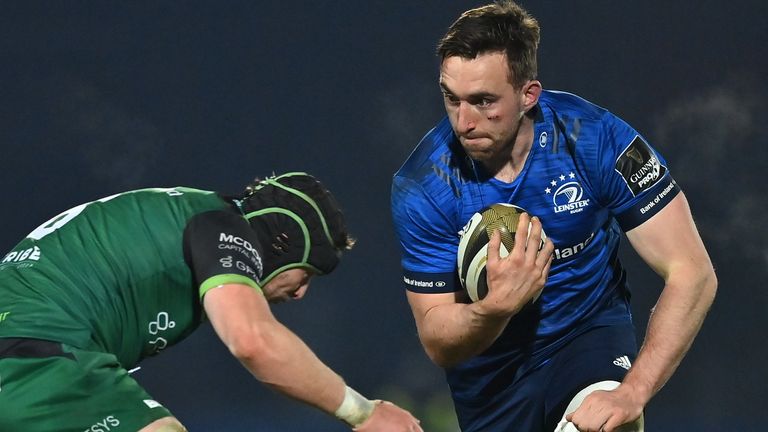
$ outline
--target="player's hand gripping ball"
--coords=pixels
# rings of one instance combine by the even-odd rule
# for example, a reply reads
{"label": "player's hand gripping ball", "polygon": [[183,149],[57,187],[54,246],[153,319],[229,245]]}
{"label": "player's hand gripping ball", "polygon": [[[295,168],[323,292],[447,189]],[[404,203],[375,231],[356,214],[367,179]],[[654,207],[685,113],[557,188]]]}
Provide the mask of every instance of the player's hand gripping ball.
{"label": "player's hand gripping ball", "polygon": [[[525,210],[512,204],[496,203],[474,214],[459,233],[460,237],[457,257],[459,277],[462,285],[473,302],[483,299],[488,294],[488,288],[486,274],[486,264],[488,256],[488,244],[494,231],[499,230],[501,234],[500,257],[507,257],[514,246],[516,232],[520,216]],[[546,236],[542,229],[542,242],[539,248],[543,246]]]}

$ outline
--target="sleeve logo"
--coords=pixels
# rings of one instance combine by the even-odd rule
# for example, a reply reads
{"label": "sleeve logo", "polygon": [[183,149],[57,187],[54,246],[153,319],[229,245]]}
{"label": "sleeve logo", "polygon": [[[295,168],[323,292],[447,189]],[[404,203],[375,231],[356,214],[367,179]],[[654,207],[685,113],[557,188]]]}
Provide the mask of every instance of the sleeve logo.
{"label": "sleeve logo", "polygon": [[[257,279],[261,278],[263,271],[263,266],[262,259],[257,249],[248,241],[241,237],[222,232],[219,235],[219,244],[218,248],[221,250],[233,250],[248,258],[248,260],[257,268],[254,270],[242,261],[237,261],[237,268],[246,272]],[[221,261],[224,267],[231,267],[231,262],[232,258],[228,257],[230,261],[228,266],[224,261],[224,257]]]}
{"label": "sleeve logo", "polygon": [[638,135],[633,140],[622,153],[618,158],[615,165],[615,169],[622,177],[634,196],[639,194],[655,185],[666,174],[666,169],[648,144]]}

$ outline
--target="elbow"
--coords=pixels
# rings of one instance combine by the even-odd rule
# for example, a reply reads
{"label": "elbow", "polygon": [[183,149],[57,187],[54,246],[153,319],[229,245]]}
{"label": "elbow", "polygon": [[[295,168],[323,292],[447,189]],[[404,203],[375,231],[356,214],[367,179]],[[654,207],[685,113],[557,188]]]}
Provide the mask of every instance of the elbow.
{"label": "elbow", "polygon": [[670,287],[670,292],[675,292],[674,296],[680,301],[684,302],[695,311],[706,313],[709,309],[714,301],[717,292],[718,282],[714,269],[711,264],[700,263],[697,265],[692,265],[674,272],[667,277],[665,288]]}
{"label": "elbow", "polygon": [[260,358],[267,344],[259,335],[244,335],[235,339],[234,339],[228,344],[228,348],[231,354],[239,360],[242,361],[252,360]]}
{"label": "elbow", "polygon": [[447,357],[438,351],[434,350],[426,349],[427,355],[432,362],[436,365],[442,368],[448,368],[454,365],[449,360]]}
{"label": "elbow", "polygon": [[440,367],[444,369],[448,369],[455,366],[456,365],[461,362],[456,360],[450,359],[446,357],[430,357],[435,364]]}
{"label": "elbow", "polygon": [[243,332],[237,337],[230,340],[227,346],[231,354],[236,358],[258,379],[263,376],[263,371],[269,370],[270,366],[276,357],[276,353],[270,340],[270,336],[266,332],[256,330],[252,331]]}
{"label": "elbow", "polygon": [[442,368],[447,369],[452,367],[460,363],[462,359],[458,359],[455,355],[452,355],[451,350],[436,343],[430,343],[424,340],[423,344],[425,351],[430,360],[436,365]]}
{"label": "elbow", "polygon": [[717,292],[718,284],[718,280],[714,269],[710,267],[707,272],[704,273],[702,277],[703,280],[701,285],[702,287],[702,296],[707,302],[708,307],[713,303]]}
{"label": "elbow", "polygon": [[241,361],[256,359],[258,359],[263,349],[264,344],[260,343],[252,338],[244,338],[240,339],[234,340],[227,345],[230,352],[235,358]]}
{"label": "elbow", "polygon": [[674,286],[687,287],[688,290],[686,295],[692,312],[694,311],[705,314],[709,311],[714,301],[717,292],[718,282],[714,269],[710,266],[693,268],[686,274],[681,274],[680,283],[675,283]]}

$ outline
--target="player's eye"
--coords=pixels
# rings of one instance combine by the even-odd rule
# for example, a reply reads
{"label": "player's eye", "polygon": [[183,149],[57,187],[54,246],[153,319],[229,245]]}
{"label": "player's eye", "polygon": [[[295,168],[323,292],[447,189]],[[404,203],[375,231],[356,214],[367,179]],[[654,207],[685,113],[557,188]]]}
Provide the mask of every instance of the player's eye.
{"label": "player's eye", "polygon": [[446,92],[443,92],[443,96],[446,102],[447,103],[451,105],[457,105],[460,103],[460,99],[454,95],[451,94]]}
{"label": "player's eye", "polygon": [[483,98],[474,103],[479,108],[487,108],[491,106],[491,105],[496,101],[490,98]]}

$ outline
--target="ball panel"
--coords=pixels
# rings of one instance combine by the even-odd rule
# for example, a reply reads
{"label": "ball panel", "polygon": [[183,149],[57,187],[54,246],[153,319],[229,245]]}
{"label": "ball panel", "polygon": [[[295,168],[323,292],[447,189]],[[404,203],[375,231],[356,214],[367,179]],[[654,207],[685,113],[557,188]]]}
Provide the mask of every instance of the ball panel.
{"label": "ball panel", "polygon": [[478,281],[477,279],[478,285],[476,291],[476,298],[473,299],[473,301],[477,301],[482,299],[486,297],[488,293],[487,274],[486,266],[482,266],[482,270],[478,276]]}
{"label": "ball panel", "polygon": [[488,241],[476,241],[477,236],[484,231],[483,227],[481,223],[482,217],[481,213],[475,213],[470,219],[460,233],[460,238],[458,254],[458,265],[459,277],[463,284],[473,257],[477,255],[482,247]]}
{"label": "ball panel", "polygon": [[459,277],[462,284],[472,301],[477,301],[485,297],[488,292],[486,270],[488,244],[494,231],[500,231],[502,243],[500,249],[500,257],[506,257],[515,245],[514,238],[520,216],[525,210],[511,204],[498,203],[490,206],[473,215],[459,234],[460,238],[457,256]]}
{"label": "ball panel", "polygon": [[492,205],[481,212],[485,225],[486,237],[488,242],[494,231],[500,230],[502,243],[508,250],[512,250],[515,242],[514,238],[520,215],[524,210],[516,206],[509,204],[498,203]]}
{"label": "ball panel", "polygon": [[485,270],[487,258],[487,243],[474,255],[468,261],[466,277],[463,281],[467,292],[472,301],[476,301],[480,299],[481,286],[485,285],[484,290],[487,294],[487,285],[485,282]]}
{"label": "ball panel", "polygon": [[[485,298],[488,292],[486,264],[487,266],[487,256],[488,244],[486,243],[476,255],[472,259],[468,266],[468,272],[466,278],[462,282],[470,298],[473,302]],[[503,244],[500,246],[500,256],[505,257],[509,255],[509,252]]]}

